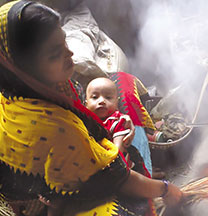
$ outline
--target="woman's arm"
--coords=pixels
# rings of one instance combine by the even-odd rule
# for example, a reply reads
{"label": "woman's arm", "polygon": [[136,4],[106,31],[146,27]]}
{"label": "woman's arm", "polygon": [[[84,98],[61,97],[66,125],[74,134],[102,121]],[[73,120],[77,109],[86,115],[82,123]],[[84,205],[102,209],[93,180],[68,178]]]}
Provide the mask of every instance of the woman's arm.
{"label": "woman's arm", "polygon": [[132,170],[131,170],[128,178],[123,184],[120,189],[120,192],[132,197],[138,197],[153,198],[162,196],[165,192],[167,190],[166,194],[163,198],[167,205],[174,205],[178,203],[182,197],[182,193],[179,188],[169,182],[168,186],[162,181],[158,180],[154,180],[146,177]]}

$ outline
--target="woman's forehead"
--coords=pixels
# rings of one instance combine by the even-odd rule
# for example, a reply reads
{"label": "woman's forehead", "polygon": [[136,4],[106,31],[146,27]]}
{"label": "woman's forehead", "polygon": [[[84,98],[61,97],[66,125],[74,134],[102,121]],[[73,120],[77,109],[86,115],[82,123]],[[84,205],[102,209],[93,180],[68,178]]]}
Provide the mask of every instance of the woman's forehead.
{"label": "woman's forehead", "polygon": [[61,46],[62,48],[64,43],[65,45],[65,39],[66,35],[64,31],[59,27],[57,27],[52,33],[43,45],[42,48],[42,49],[45,54],[49,54],[56,51],[56,50],[61,48]]}

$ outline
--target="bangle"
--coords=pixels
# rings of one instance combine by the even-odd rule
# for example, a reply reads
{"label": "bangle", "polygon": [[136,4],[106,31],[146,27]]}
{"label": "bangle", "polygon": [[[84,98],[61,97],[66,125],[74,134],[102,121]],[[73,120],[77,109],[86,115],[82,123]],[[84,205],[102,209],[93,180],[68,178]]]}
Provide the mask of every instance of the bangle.
{"label": "bangle", "polygon": [[162,181],[164,184],[164,191],[161,196],[161,197],[165,197],[168,192],[168,188],[169,182],[166,180],[162,180]]}

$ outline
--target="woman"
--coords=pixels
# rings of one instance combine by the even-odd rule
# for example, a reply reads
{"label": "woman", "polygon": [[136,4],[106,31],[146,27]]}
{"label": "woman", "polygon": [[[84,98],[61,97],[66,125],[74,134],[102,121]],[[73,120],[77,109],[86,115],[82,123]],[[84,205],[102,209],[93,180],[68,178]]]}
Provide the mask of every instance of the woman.
{"label": "woman", "polygon": [[[103,128],[99,119],[86,109],[79,101],[71,83],[67,81],[71,76],[73,72],[72,52],[66,46],[64,33],[61,29],[59,14],[44,5],[24,0],[11,2],[0,7],[0,69],[1,77],[0,81],[1,93],[0,98],[1,102],[0,109],[0,151],[1,169],[0,173],[1,191],[13,206],[12,201],[35,199],[39,195],[51,200],[56,200],[54,209],[48,208],[56,215],[66,214],[75,215],[153,215],[152,209],[132,204],[128,206],[127,198],[133,203],[138,200],[162,196],[168,204],[176,204],[181,198],[182,192],[175,186],[162,181],[153,180],[128,169],[124,160],[120,155],[116,146],[107,140],[107,133]],[[16,214],[23,210],[16,206]],[[61,200],[60,206],[57,204]]]}

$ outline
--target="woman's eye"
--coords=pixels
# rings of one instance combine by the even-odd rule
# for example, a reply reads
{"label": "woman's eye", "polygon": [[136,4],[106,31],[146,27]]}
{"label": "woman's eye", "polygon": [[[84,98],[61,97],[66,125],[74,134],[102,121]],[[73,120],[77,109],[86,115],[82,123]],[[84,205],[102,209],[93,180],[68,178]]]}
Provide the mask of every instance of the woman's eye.
{"label": "woman's eye", "polygon": [[57,52],[56,52],[48,58],[51,60],[54,60],[59,58],[61,56],[62,52],[63,51],[59,51]]}

